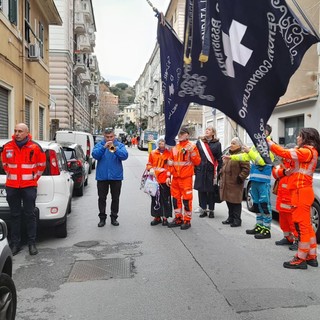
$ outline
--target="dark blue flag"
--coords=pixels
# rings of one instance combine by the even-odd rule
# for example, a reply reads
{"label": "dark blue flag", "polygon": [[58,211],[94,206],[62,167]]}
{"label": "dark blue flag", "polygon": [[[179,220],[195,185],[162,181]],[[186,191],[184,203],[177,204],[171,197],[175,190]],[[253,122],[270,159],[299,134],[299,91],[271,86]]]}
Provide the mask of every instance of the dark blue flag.
{"label": "dark blue flag", "polygon": [[162,86],[162,90],[164,97],[164,106],[166,132],[165,136],[166,144],[173,146],[175,145],[175,138],[183,121],[185,115],[189,104],[188,100],[182,101],[178,104],[176,99],[179,82],[183,71],[183,47],[177,36],[168,24],[162,25],[159,17],[158,34],[158,41],[160,49],[161,72]]}
{"label": "dark blue flag", "polygon": [[[257,148],[266,161],[270,163],[268,148],[264,134],[265,126],[280,97],[285,93],[289,80],[299,66],[305,53],[312,44],[318,42],[317,38],[309,33],[290,9],[284,0],[262,0],[258,1],[246,0],[186,0],[186,9],[184,49],[184,63],[183,70],[178,86],[175,91],[174,104],[178,106],[192,102],[217,108],[243,127],[248,133]],[[174,122],[178,130],[181,124],[180,119]]]}

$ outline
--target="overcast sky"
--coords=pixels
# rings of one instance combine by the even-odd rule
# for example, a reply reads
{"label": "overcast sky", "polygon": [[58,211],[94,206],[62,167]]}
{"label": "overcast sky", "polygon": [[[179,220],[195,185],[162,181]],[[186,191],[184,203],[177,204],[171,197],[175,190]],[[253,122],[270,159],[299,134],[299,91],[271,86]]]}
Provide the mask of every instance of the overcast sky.
{"label": "overcast sky", "polygon": [[[92,0],[95,18],[96,28],[96,46],[93,53],[97,56],[101,75],[113,85],[117,83],[123,82],[133,86],[141,74],[153,51],[156,41],[157,20],[152,9],[149,5],[146,0]],[[165,13],[171,0],[151,0],[151,3],[160,11]]]}

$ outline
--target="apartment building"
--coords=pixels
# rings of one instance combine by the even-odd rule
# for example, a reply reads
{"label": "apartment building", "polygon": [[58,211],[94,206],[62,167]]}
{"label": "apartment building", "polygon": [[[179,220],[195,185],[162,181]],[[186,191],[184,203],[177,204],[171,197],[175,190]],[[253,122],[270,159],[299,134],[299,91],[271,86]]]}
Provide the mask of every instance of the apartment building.
{"label": "apartment building", "polygon": [[18,1],[10,0],[0,0],[0,117],[0,138],[9,138],[13,132],[15,124],[21,122],[25,122],[29,127],[34,139],[47,139],[49,136],[49,109],[51,104],[49,90],[49,25],[62,25],[62,20],[53,0],[45,0],[41,1],[31,0]]}
{"label": "apartment building", "polygon": [[63,21],[63,26],[50,26],[50,89],[51,99],[54,101],[53,106],[50,110],[51,132],[53,138],[55,131],[61,129],[69,129],[93,132],[95,112],[99,95],[99,91],[100,73],[97,59],[94,53],[96,28],[92,0],[54,0]]}

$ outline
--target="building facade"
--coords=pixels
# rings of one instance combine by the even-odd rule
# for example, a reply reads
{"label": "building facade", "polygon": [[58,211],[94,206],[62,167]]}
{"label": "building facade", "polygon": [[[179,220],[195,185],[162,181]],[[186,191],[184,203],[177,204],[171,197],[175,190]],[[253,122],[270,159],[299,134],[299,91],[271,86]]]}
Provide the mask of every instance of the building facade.
{"label": "building facade", "polygon": [[41,1],[31,0],[18,1],[14,0],[0,0],[0,47],[0,138],[9,138],[13,132],[15,124],[21,122],[25,122],[29,127],[32,134],[33,138],[45,140],[49,138],[49,109],[51,104],[49,90],[49,25],[62,25],[62,20],[53,0],[45,0]]}
{"label": "building facade", "polygon": [[99,95],[99,88],[100,76],[97,58],[94,54],[96,28],[93,8],[91,0],[55,0],[56,5],[63,21],[63,26],[54,26],[50,28],[50,92],[53,103],[50,110],[51,132],[51,137],[53,137],[55,132],[60,129],[69,129],[89,132],[93,132],[94,124],[94,117]]}

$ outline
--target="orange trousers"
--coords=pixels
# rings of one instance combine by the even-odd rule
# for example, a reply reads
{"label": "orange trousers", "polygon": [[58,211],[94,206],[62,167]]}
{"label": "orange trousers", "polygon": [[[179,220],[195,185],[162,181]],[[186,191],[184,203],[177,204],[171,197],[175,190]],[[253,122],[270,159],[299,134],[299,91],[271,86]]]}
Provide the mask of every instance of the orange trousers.
{"label": "orange trousers", "polygon": [[[182,219],[185,221],[191,221],[192,215],[192,210],[193,188],[193,181],[192,176],[184,178],[177,177],[173,177],[171,184],[171,194],[173,198],[173,204],[175,216],[178,219]],[[184,212],[182,211],[182,207],[184,207]]]}
{"label": "orange trousers", "polygon": [[284,237],[286,237],[289,241],[293,241],[298,238],[298,234],[295,228],[294,221],[293,223],[292,216],[292,211],[283,211],[279,210],[279,223],[280,227],[283,232]]}
{"label": "orange trousers", "polygon": [[292,215],[292,219],[295,225],[298,235],[299,240],[297,256],[301,259],[305,259],[310,258],[314,259],[317,255],[317,245],[316,236],[312,224],[310,212],[311,206],[314,200],[314,192],[312,187],[307,187],[293,190],[292,195],[292,205],[295,207]]}

